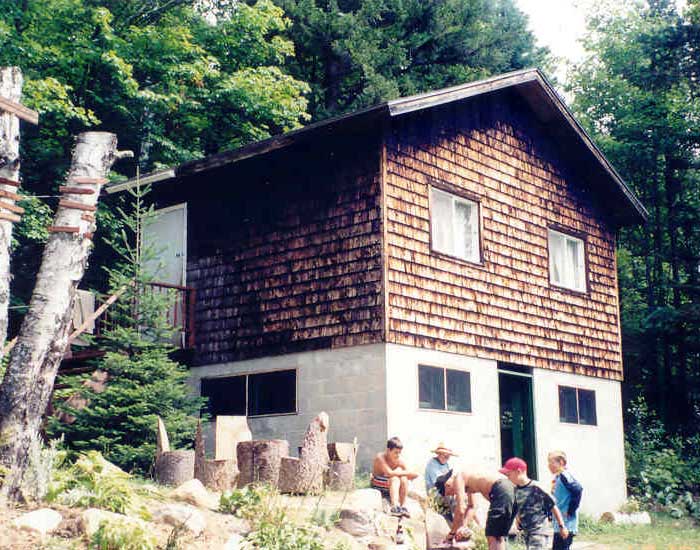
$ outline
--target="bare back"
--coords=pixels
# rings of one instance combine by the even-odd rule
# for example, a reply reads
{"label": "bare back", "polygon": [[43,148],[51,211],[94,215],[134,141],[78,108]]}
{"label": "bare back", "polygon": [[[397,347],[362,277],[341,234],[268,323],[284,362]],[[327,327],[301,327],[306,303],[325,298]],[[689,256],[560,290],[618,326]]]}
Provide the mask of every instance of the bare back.
{"label": "bare back", "polygon": [[479,493],[487,500],[489,500],[489,495],[494,483],[500,479],[505,479],[505,477],[497,473],[468,469],[464,469],[458,474],[460,475],[464,484],[465,492],[470,493]]}

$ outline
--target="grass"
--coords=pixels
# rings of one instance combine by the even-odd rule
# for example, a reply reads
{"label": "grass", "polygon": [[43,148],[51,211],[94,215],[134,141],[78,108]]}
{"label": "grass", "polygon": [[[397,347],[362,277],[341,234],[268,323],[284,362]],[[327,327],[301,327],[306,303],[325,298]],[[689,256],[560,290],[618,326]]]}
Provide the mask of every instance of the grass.
{"label": "grass", "polygon": [[[700,550],[700,525],[689,518],[675,519],[666,514],[652,514],[652,525],[619,525],[603,524],[588,520],[582,521],[580,531],[575,540],[579,542],[590,542],[606,546],[608,550]],[[508,545],[509,550],[524,550],[525,546],[520,543]]]}

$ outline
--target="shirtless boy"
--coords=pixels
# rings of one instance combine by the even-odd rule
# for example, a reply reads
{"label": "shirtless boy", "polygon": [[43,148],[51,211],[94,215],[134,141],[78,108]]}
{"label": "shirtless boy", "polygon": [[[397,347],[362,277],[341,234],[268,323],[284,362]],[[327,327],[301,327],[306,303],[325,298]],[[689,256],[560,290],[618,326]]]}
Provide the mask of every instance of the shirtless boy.
{"label": "shirtless boy", "polygon": [[473,495],[479,493],[490,502],[485,529],[489,550],[506,550],[506,538],[515,517],[515,509],[514,485],[505,477],[497,473],[484,472],[472,467],[459,472],[443,474],[436,482],[436,487],[443,496],[454,496],[456,503],[452,525],[448,539],[459,539],[461,530],[465,528],[470,520],[476,520]]}
{"label": "shirtless boy", "polygon": [[403,447],[398,437],[393,437],[387,441],[387,447],[385,451],[376,455],[373,464],[371,486],[381,492],[383,497],[389,498],[390,504],[390,511],[392,515],[411,517],[405,505],[408,492],[408,481],[417,478],[418,474],[407,469],[406,465],[400,457]]}

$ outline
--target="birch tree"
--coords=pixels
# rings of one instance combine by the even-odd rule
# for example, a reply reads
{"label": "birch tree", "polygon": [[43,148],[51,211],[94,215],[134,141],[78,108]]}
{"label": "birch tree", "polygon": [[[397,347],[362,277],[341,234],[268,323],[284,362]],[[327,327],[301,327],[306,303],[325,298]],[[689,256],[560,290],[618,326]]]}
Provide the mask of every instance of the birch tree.
{"label": "birch tree", "polygon": [[52,393],[55,377],[68,344],[68,331],[77,287],[85,271],[95,228],[94,212],[101,187],[113,163],[118,157],[116,135],[102,132],[87,132],[78,136],[66,185],[60,188],[63,196],[58,207],[30,303],[29,310],[24,319],[0,389],[0,463],[9,470],[0,490],[0,500],[24,501],[23,484],[29,461],[29,450],[36,442],[41,423]]}
{"label": "birch tree", "polygon": [[[0,203],[5,209],[0,209],[0,256],[0,361],[2,359],[7,332],[9,298],[10,300],[10,249],[14,221],[12,212],[6,211],[16,195],[17,187],[14,183],[19,181],[19,118],[12,113],[0,111],[0,198],[5,199]],[[0,71],[0,97],[16,102],[20,100],[23,82],[21,70],[16,67],[2,67]]]}

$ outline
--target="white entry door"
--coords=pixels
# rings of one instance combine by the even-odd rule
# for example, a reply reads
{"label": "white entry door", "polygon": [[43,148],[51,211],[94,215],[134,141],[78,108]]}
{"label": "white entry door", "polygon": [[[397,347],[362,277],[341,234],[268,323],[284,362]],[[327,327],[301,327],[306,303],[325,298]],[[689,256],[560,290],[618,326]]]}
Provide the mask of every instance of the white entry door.
{"label": "white entry door", "polygon": [[147,261],[145,267],[147,271],[153,278],[154,282],[185,286],[186,282],[186,255],[187,203],[183,203],[155,211],[155,216],[144,226],[143,241],[145,249],[150,249],[154,251],[154,257]]}

